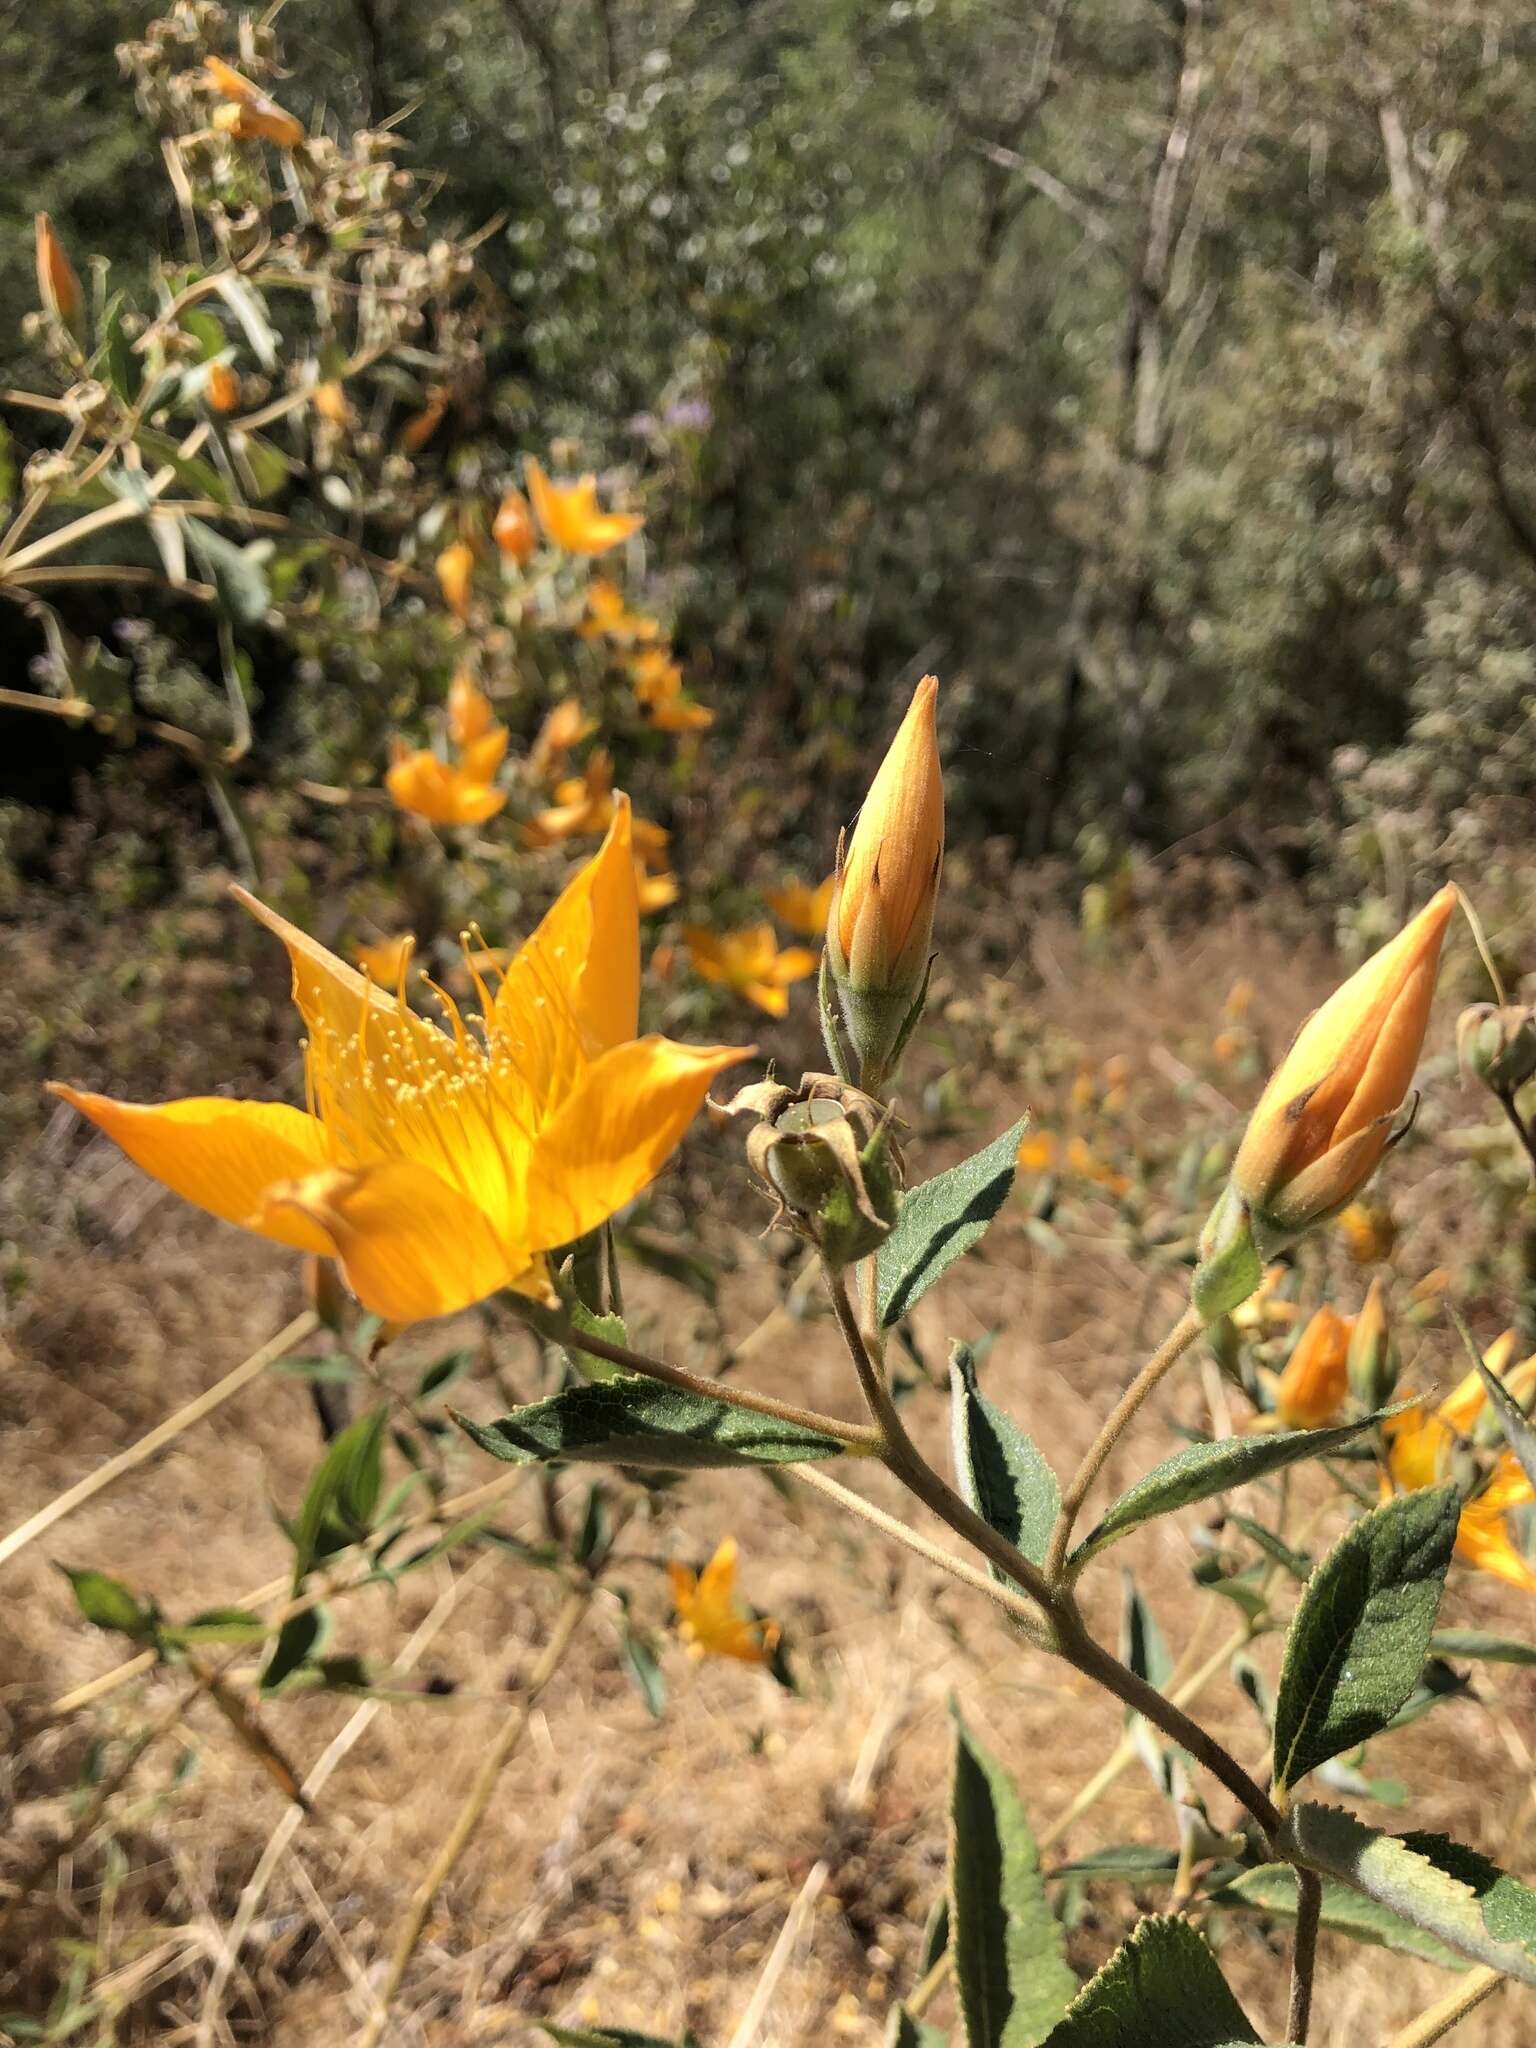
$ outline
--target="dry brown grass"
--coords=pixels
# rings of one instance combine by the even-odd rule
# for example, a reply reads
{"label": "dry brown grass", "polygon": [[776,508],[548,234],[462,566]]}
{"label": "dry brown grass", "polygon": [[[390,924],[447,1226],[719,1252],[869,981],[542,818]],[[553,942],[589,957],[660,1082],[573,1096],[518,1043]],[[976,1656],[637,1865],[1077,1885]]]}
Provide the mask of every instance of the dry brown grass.
{"label": "dry brown grass", "polygon": [[[1071,1674],[1017,1645],[987,1605],[799,1488],[788,1502],[755,1477],[690,1480],[665,1519],[626,1534],[635,1556],[705,1555],[728,1529],[742,1542],[746,1591],[792,1635],[803,1690],[791,1696],[751,1669],[668,1656],[669,1711],[654,1724],[618,1669],[613,1605],[604,1601],[534,1716],[484,1830],[440,1897],[408,1979],[393,2040],[442,2047],[533,2040],[532,2015],[679,2031],[724,2048],[808,1873],[825,1859],[827,1876],[772,2005],[762,2041],[878,2043],[888,1999],[910,1985],[919,1927],[942,1881],[948,1697],[1011,1765],[1035,1823],[1046,1827],[1119,1738],[1119,1714]],[[424,1695],[377,1713],[276,1865],[209,2040],[326,2046],[356,2038],[412,1881],[435,1849],[558,1604],[551,1583],[497,1553],[350,1599],[339,1610],[339,1643],[383,1664],[454,1587],[452,1609],[404,1684]],[[9,1527],[210,1382],[294,1312],[290,1261],[182,1210],[60,1125],[6,1184],[31,1271],[0,1342],[0,1522]],[[159,1673],[58,1724],[46,1703],[121,1660],[122,1645],[82,1625],[54,1560],[108,1567],[176,1612],[233,1599],[283,1572],[287,1550],[268,1503],[294,1504],[320,1448],[307,1389],[274,1374],[23,1554],[7,1572],[0,1633],[6,1874],[63,1830],[89,1744],[133,1732],[169,1708],[184,1677]],[[41,2013],[58,1987],[66,1943],[87,1944],[116,2009],[119,2042],[190,2041],[239,1898],[287,1804],[204,1700],[144,1759],[106,1829],[61,1864],[0,1951],[0,2010]],[[1259,983],[1258,1013],[1291,1018],[1335,971],[1322,951],[1260,940],[1235,916],[1210,937],[1152,939],[1096,967],[1061,925],[985,934],[986,950],[1017,965],[937,1021],[924,1062],[936,1074],[943,1046],[987,1053],[1042,1095],[1077,1057],[1132,1056],[1148,1143],[1176,1122],[1175,1064],[1206,1042],[1238,965]],[[977,1262],[922,1304],[917,1335],[934,1362],[950,1337],[1002,1332],[985,1368],[989,1388],[1067,1468],[1136,1357],[1178,1305],[1172,1277],[1147,1289],[1102,1207],[1078,1211],[1059,1262],[1030,1243],[1016,1205]],[[1487,1670],[1477,1691],[1373,1749],[1372,1767],[1415,1784],[1414,1825],[1444,1828],[1497,1852],[1524,1802],[1536,1729],[1531,1674]],[[1383,2038],[1447,1986],[1440,1971],[1324,1940],[1317,2041],[1329,2048]],[[1152,1526],[1128,1553],[1176,1650],[1201,1623],[1186,1516]],[[853,1396],[827,1326],[812,1322],[754,1359],[753,1378],[772,1391],[847,1410]],[[1223,1964],[1270,2037],[1282,2027],[1285,1940],[1248,1923],[1230,1928]],[[1060,1854],[1119,1839],[1167,1840],[1167,1816],[1138,1766],[1062,1840]],[[308,1697],[268,1705],[265,1725],[303,1771],[358,1709],[356,1700]],[[643,1337],[706,1359],[707,1319],[673,1287],[642,1282],[631,1317]],[[1409,1273],[1439,1255],[1430,1152],[1393,1166]],[[739,1337],[779,1298],[778,1252],[743,1232],[725,1320]],[[1174,1419],[1206,1419],[1199,1368],[1177,1374],[1109,1484],[1168,1449]],[[1099,1886],[1071,1941],[1084,1970],[1109,1953],[1133,1908],[1126,1887]],[[1452,1600],[1458,1620],[1531,1634],[1526,1601],[1458,1571]],[[1468,2024],[1467,2039],[1505,2048],[1532,2036],[1531,1995],[1510,1991]],[[1252,1714],[1225,1680],[1205,1700],[1210,1721],[1251,1762],[1264,1746]],[[663,1613],[661,1574],[640,1562],[619,1572],[647,1620]],[[921,1394],[909,1412],[936,1459],[945,1458],[941,1403]],[[505,1527],[538,1532],[537,1481],[512,1494]],[[1090,1602],[1099,1630],[1113,1633],[1118,1591],[1109,1569]],[[527,1385],[527,1351],[503,1334],[493,1353],[514,1384]],[[453,1449],[456,1485],[473,1486],[495,1470],[467,1447]],[[1190,1113],[1215,1131],[1226,1112],[1207,1094]],[[463,1402],[494,1413],[496,1390],[480,1381]],[[987,1082],[989,1123],[1015,1087]],[[1204,1624],[1211,1646],[1232,1624],[1226,1609]]]}

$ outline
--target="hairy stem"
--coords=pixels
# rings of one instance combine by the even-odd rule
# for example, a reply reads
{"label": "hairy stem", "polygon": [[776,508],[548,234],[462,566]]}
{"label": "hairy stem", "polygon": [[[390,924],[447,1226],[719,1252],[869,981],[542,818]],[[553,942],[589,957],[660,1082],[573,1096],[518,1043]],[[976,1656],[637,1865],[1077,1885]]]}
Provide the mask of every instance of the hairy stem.
{"label": "hairy stem", "polygon": [[1061,1577],[1075,1521],[1092,1486],[1119,1439],[1157,1386],[1205,1327],[1198,1311],[1190,1306],[1125,1391],[1062,1494],[1061,1505],[1047,1551],[1046,1575],[1053,1583]]}
{"label": "hairy stem", "polygon": [[1292,1971],[1286,2039],[1298,2048],[1305,2048],[1310,2022],[1317,1939],[1322,1899],[1322,1881],[1316,1872],[1297,1868],[1297,1914],[1293,1946]]}

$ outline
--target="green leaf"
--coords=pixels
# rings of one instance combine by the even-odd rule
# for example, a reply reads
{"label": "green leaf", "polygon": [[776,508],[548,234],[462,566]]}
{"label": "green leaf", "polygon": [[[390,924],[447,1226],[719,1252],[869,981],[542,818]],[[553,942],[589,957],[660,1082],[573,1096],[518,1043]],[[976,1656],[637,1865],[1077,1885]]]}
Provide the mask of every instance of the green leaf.
{"label": "green leaf", "polygon": [[1049,1907],[1033,1835],[1012,1779],[972,1737],[958,1713],[952,1710],[956,1742],[951,1792],[950,1903],[951,1948],[956,1988],[969,2048],[1031,2048],[1043,2041],[1077,1990],[1076,1978],[1064,1958],[1061,1931]]}
{"label": "green leaf", "polygon": [[948,1950],[950,1917],[948,1896],[946,1891],[936,1898],[926,1920],[916,1962],[916,1975],[919,1983],[924,1979]]}
{"label": "green leaf", "polygon": [[484,1426],[457,1415],[453,1418],[480,1447],[505,1462],[588,1461],[662,1470],[808,1462],[841,1454],[845,1445],[820,1431],[645,1379],[627,1378],[604,1385],[578,1384]]}
{"label": "green leaf", "polygon": [[178,1647],[193,1647],[203,1644],[247,1644],[261,1641],[268,1634],[268,1624],[256,1613],[237,1607],[216,1607],[197,1613],[183,1623],[167,1626],[162,1631],[165,1641]]}
{"label": "green leaf", "polygon": [[1174,1877],[1179,1861],[1177,1851],[1138,1844],[1119,1844],[1105,1847],[1058,1866],[1048,1873],[1050,1881],[1076,1879],[1114,1879],[1132,1882],[1147,1882]]}
{"label": "green leaf", "polygon": [[417,1401],[427,1399],[443,1390],[465,1374],[474,1365],[475,1353],[467,1348],[448,1353],[424,1369],[418,1382],[416,1396]]}
{"label": "green leaf", "polygon": [[263,564],[265,552],[259,542],[243,549],[200,520],[188,516],[183,522],[186,535],[206,580],[213,584],[223,609],[236,623],[248,626],[262,622],[271,603],[271,593]]}
{"label": "green leaf", "polygon": [[1454,1629],[1434,1632],[1430,1641],[1430,1652],[1443,1657],[1460,1657],[1498,1663],[1521,1665],[1536,1665],[1536,1644],[1477,1630]]}
{"label": "green leaf", "polygon": [[[1122,1572],[1122,1612],[1119,1650],[1121,1659],[1137,1676],[1161,1692],[1172,1676],[1173,1663],[1151,1610],[1141,1594],[1129,1569]],[[1133,1708],[1125,1713],[1125,1727],[1134,1747],[1164,1797],[1178,1804],[1187,1792],[1187,1759],[1183,1751],[1168,1742]]]}
{"label": "green leaf", "polygon": [[1302,1802],[1289,1815],[1280,1840],[1284,1852],[1384,1906],[1466,1958],[1489,1965],[1528,1985],[1536,1985],[1536,1893],[1483,1857],[1441,1837],[1426,1835],[1402,1837],[1378,1833],[1340,1809]]}
{"label": "green leaf", "polygon": [[1229,2044],[1261,2041],[1228,1987],[1207,1941],[1182,1917],[1144,1917],[1131,1936],[1082,1990],[1061,2022],[1048,2036],[1046,2048],[1229,2048]]}
{"label": "green leaf", "polygon": [[537,2025],[560,2048],[679,2048],[679,2044],[669,2039],[624,2028],[566,2028],[540,2020]]}
{"label": "green leaf", "polygon": [[654,1719],[660,1720],[665,1710],[667,1691],[665,1677],[660,1663],[646,1638],[626,1628],[620,1641],[625,1670],[636,1686],[649,1712]]}
{"label": "green leaf", "polygon": [[[594,1335],[607,1342],[628,1347],[629,1339],[626,1323],[621,1316],[611,1313],[596,1313],[577,1300],[569,1306],[569,1321],[580,1331]],[[574,1346],[562,1347],[562,1354],[576,1374],[589,1382],[602,1384],[637,1377],[618,1364]]]}
{"label": "green leaf", "polygon": [[214,280],[215,288],[241,327],[251,348],[262,368],[269,373],[276,369],[278,360],[278,339],[259,297],[243,279],[232,271],[222,273]]}
{"label": "green leaf", "polygon": [[904,2004],[898,2002],[889,2013],[883,2048],[947,2048],[948,2040],[947,2034],[913,2017]]}
{"label": "green leaf", "polygon": [[1148,1520],[1246,1484],[1308,1457],[1327,1455],[1382,1420],[1380,1413],[1349,1423],[1328,1428],[1236,1437],[1192,1444],[1160,1463],[1122,1495],[1073,1553],[1071,1562],[1074,1572],[1096,1554]]}
{"label": "green leaf", "polygon": [[[962,1495],[983,1519],[1037,1565],[1042,1565],[1061,1497],[1055,1474],[1031,1438],[979,1391],[972,1348],[957,1342],[951,1354],[953,1457]],[[994,1565],[988,1567],[993,1577],[1002,1581],[1007,1576]]]}
{"label": "green leaf", "polygon": [[[1324,1878],[1321,1915],[1324,1928],[1358,1941],[1421,1958],[1441,1967],[1460,1968],[1461,1958],[1444,1943],[1376,1901],[1331,1878]],[[1210,1904],[1238,1911],[1254,1912],[1285,1921],[1295,1921],[1298,1882],[1293,1867],[1283,1864],[1269,1864],[1248,1871],[1205,1896]]]}
{"label": "green leaf", "polygon": [[894,1226],[877,1253],[878,1299],[881,1326],[889,1327],[906,1315],[946,1269],[978,1242],[1012,1188],[1017,1152],[1027,1119],[1021,1119],[980,1152],[906,1193]]}
{"label": "green leaf", "polygon": [[382,1406],[351,1423],[333,1440],[310,1482],[294,1531],[294,1588],[296,1592],[317,1561],[369,1533],[382,1481],[382,1446],[388,1411]]}
{"label": "green leaf", "polygon": [[325,1606],[316,1606],[291,1616],[283,1623],[259,1680],[259,1691],[270,1694],[316,1659],[330,1632],[330,1618]]}
{"label": "green leaf", "polygon": [[80,1569],[62,1568],[69,1579],[78,1608],[85,1619],[100,1628],[125,1634],[137,1641],[150,1641],[156,1634],[158,1617],[153,1604],[145,1604],[120,1580],[93,1568]]}
{"label": "green leaf", "polygon": [[1274,1783],[1283,1792],[1316,1766],[1364,1742],[1385,1727],[1412,1692],[1423,1668],[1456,1534],[1461,1495],[1452,1484],[1399,1495],[1354,1523],[1317,1566],[1301,1597],[1288,1634],[1275,1709]]}

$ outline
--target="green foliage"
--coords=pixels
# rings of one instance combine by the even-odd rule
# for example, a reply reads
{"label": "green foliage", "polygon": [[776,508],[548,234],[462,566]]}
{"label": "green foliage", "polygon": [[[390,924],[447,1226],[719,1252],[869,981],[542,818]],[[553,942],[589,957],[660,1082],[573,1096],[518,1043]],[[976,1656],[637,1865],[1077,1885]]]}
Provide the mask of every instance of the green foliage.
{"label": "green foliage", "polygon": [[[980,1391],[971,1347],[957,1342],[951,1354],[951,1418],[954,1464],[962,1496],[984,1519],[1035,1564],[1042,1566],[1061,1496],[1054,1473],[1033,1440]],[[995,1565],[989,1567],[994,1577],[1005,1577]]]}
{"label": "green foliage", "polygon": [[1129,1939],[1080,1992],[1060,2024],[1047,2036],[1047,2048],[1224,2048],[1260,2040],[1229,1989],[1207,1943],[1186,1920],[1148,1916],[1140,1922]]}
{"label": "green foliage", "polygon": [[1076,1992],[1076,1980],[1065,1960],[1061,1934],[1047,1900],[1034,1838],[1013,1780],[971,1735],[957,1712],[953,1713],[955,1744],[950,1809],[950,1942],[956,1986],[968,2048],[1033,2048],[1045,2038]]}
{"label": "green foliage", "polygon": [[121,1581],[94,1568],[76,1569],[61,1567],[68,1578],[78,1607],[85,1619],[97,1627],[123,1633],[139,1643],[153,1640],[158,1630],[158,1614],[152,1603],[145,1604]]}
{"label": "green foliage", "polygon": [[1422,1671],[1455,1539],[1461,1502],[1454,1484],[1397,1496],[1354,1523],[1317,1567],[1307,1583],[1291,1625],[1275,1706],[1274,1784],[1282,1793],[1320,1764],[1358,1745],[1387,1725],[1411,1693]]}
{"label": "green foliage", "polygon": [[949,1266],[977,1244],[1011,1191],[1018,1148],[1027,1120],[1021,1119],[979,1152],[906,1193],[894,1227],[877,1253],[879,1315],[887,1329],[906,1315]]}
{"label": "green foliage", "polygon": [[1380,1420],[1376,1416],[1321,1429],[1242,1436],[1192,1444],[1155,1466],[1114,1503],[1071,1556],[1074,1570],[1146,1521],[1271,1474],[1302,1459],[1331,1454]]}
{"label": "green foliage", "polygon": [[1460,1657],[1489,1662],[1536,1666],[1536,1643],[1473,1629],[1436,1630],[1431,1637],[1429,1647],[1433,1654],[1443,1657]]}
{"label": "green foliage", "polygon": [[602,1385],[583,1384],[514,1411],[488,1426],[455,1416],[474,1443],[506,1463],[564,1460],[603,1462],[644,1469],[677,1470],[726,1466],[791,1464],[838,1456],[845,1448],[841,1442],[808,1427],[647,1380],[625,1379]]}
{"label": "green foliage", "polygon": [[1528,1985],[1536,1985],[1536,1893],[1476,1853],[1435,1835],[1393,1836],[1376,1832],[1342,1810],[1303,1802],[1290,1813],[1283,1835],[1283,1847],[1300,1861],[1365,1895],[1468,1959],[1490,1965]]}
{"label": "green foliage", "polygon": [[[1446,1944],[1377,1901],[1332,1878],[1324,1878],[1320,1925],[1329,1931],[1363,1943],[1414,1956],[1446,1968],[1461,1968],[1461,1958]],[[1205,1895],[1212,1906],[1259,1914],[1283,1922],[1295,1922],[1298,1878],[1291,1865],[1266,1864],[1240,1874]]]}

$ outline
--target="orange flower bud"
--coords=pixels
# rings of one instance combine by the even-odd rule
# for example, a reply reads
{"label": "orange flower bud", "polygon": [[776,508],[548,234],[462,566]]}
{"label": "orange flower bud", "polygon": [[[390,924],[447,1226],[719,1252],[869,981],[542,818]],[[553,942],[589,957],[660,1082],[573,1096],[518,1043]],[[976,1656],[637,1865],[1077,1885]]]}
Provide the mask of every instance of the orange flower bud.
{"label": "orange flower bud", "polygon": [[493,524],[493,537],[500,551],[517,565],[525,565],[535,553],[538,542],[532,512],[523,494],[512,488],[503,496]]}
{"label": "orange flower bud", "polygon": [[1364,1305],[1355,1319],[1348,1350],[1347,1375],[1351,1391],[1367,1410],[1379,1409],[1390,1399],[1399,1378],[1400,1360],[1386,1315],[1384,1279],[1379,1273],[1372,1281]]}
{"label": "orange flower bud", "polygon": [[1282,1372],[1277,1389],[1276,1410],[1281,1421],[1289,1428],[1313,1429],[1331,1421],[1342,1405],[1348,1386],[1348,1360],[1353,1319],[1346,1319],[1326,1305],[1317,1311],[1300,1334]]}
{"label": "orange flower bud", "polygon": [[351,414],[344,387],[338,380],[326,380],[314,385],[313,400],[316,410],[330,424],[338,428],[351,425]]}
{"label": "orange flower bud", "polygon": [[827,958],[830,975],[840,991],[850,1039],[865,1071],[885,1072],[925,985],[944,842],[944,794],[935,727],[936,678],[927,675],[919,684],[905,717],[869,789],[850,843],[841,840],[827,926]]}
{"label": "orange flower bud", "polygon": [[461,622],[468,619],[474,558],[473,548],[466,542],[461,541],[450,544],[438,555],[435,566],[440,588],[450,609]]}
{"label": "orange flower bud", "polygon": [[1361,1190],[1390,1142],[1392,1123],[1408,1092],[1426,1031],[1444,934],[1456,904],[1455,890],[1447,885],[1397,936],[1365,963],[1304,1023],[1253,1112],[1234,1165],[1232,1184],[1268,1233],[1297,1234],[1337,1211]]}
{"label": "orange flower bud", "polygon": [[453,675],[447,701],[447,717],[449,733],[455,745],[462,748],[482,739],[496,724],[494,712],[489,700],[480,689],[471,670],[462,667]]}
{"label": "orange flower bud", "polygon": [[250,80],[216,56],[209,56],[204,63],[211,83],[229,104],[215,113],[213,126],[240,139],[265,139],[285,148],[294,148],[304,139],[306,131],[300,121],[277,105]]}
{"label": "orange flower bud", "polygon": [[77,339],[81,339],[84,311],[84,295],[79,279],[45,211],[35,214],[35,254],[39,296],[44,309]]}
{"label": "orange flower bud", "polygon": [[241,389],[239,376],[224,362],[215,362],[210,366],[206,384],[206,392],[210,408],[217,413],[224,414],[233,411],[239,402]]}

